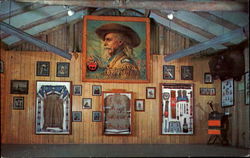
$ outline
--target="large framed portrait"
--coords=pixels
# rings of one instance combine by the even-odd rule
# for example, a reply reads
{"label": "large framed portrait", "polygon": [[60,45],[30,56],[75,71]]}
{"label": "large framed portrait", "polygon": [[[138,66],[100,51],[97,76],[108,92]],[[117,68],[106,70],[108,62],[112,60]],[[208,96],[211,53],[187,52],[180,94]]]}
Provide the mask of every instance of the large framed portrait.
{"label": "large framed portrait", "polygon": [[245,104],[248,105],[249,105],[250,99],[250,88],[249,77],[249,73],[248,71],[245,75],[244,79],[245,91]]}
{"label": "large framed portrait", "polygon": [[11,80],[11,86],[10,90],[11,94],[28,94],[29,81],[27,80]]}
{"label": "large framed portrait", "polygon": [[66,82],[42,81],[37,81],[36,86],[36,117],[35,121],[36,125],[35,128],[36,134],[70,134],[71,132],[71,103],[72,99],[71,94],[71,82],[65,81]]}
{"label": "large framed portrait", "polygon": [[161,94],[160,111],[161,129],[160,130],[162,135],[172,135],[177,134],[186,135],[190,135],[194,133],[194,128],[193,124],[194,118],[193,111],[194,107],[193,88],[193,84],[189,84],[179,83],[176,84],[172,83],[169,84],[165,83],[161,83],[160,85],[161,91],[160,89]]}
{"label": "large framed portrait", "polygon": [[222,81],[221,82],[221,105],[223,108],[233,106],[234,104],[234,82],[233,78],[229,79],[226,80]]}
{"label": "large framed portrait", "polygon": [[103,16],[84,16],[83,37],[83,53],[82,80],[91,82],[134,83],[148,83],[150,79],[150,74],[149,70],[150,62],[150,18],[134,17]]}
{"label": "large framed portrait", "polygon": [[133,133],[133,123],[134,115],[133,117],[134,112],[133,103],[133,93],[131,92],[127,92],[124,90],[113,90],[111,91],[105,91],[102,93],[103,109],[104,118],[103,123],[103,134],[106,135],[132,135]]}

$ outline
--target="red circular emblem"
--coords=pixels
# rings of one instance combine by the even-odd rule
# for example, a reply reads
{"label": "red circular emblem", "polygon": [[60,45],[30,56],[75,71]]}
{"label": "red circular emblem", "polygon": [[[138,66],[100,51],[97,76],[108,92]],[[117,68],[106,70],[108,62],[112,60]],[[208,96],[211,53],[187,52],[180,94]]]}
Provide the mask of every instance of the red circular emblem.
{"label": "red circular emblem", "polygon": [[88,61],[87,63],[87,67],[89,71],[96,71],[98,67],[98,65],[96,61]]}

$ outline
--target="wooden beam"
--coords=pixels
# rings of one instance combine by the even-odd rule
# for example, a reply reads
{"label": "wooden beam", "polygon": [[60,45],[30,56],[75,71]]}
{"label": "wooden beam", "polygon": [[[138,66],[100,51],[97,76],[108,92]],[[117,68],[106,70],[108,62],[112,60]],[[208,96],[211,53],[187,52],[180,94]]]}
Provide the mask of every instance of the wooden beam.
{"label": "wooden beam", "polygon": [[197,11],[246,11],[248,10],[247,5],[248,7],[247,3],[238,2],[234,1],[204,1],[200,2],[188,1],[178,1],[170,0],[168,1],[164,0],[160,0],[156,1],[150,0],[143,1],[139,0],[134,0],[126,1],[128,0],[119,1],[101,0],[103,1],[83,0],[31,0],[15,0],[18,2],[29,2],[46,4],[53,5],[65,5],[82,6],[86,7],[103,8],[120,8],[147,9],[169,10],[176,10]]}
{"label": "wooden beam", "polygon": [[0,21],[2,21],[17,15],[25,13],[30,11],[33,10],[48,6],[49,5],[36,4],[32,4],[34,5],[25,6],[24,8],[20,8],[12,11],[10,13],[2,14],[0,16]]}
{"label": "wooden beam", "polygon": [[207,12],[196,12],[196,14],[206,19],[218,24],[223,26],[231,30],[234,30],[240,28],[240,26],[234,24],[228,21],[218,17],[214,15]]}
{"label": "wooden beam", "polygon": [[[46,18],[35,21],[26,25],[24,25],[18,29],[24,30],[27,30],[31,28],[39,25],[53,20],[58,19],[65,16],[69,16],[68,15],[67,11],[62,11],[64,12],[61,12],[57,14],[47,17]],[[73,11],[77,12],[84,9],[85,8],[79,7],[72,9]],[[4,33],[6,34],[1,34],[1,39],[3,39],[8,37],[11,35]]]}
{"label": "wooden beam", "polygon": [[167,62],[176,59],[180,58],[193,54],[195,54],[201,51],[205,50],[214,46],[215,45],[221,44],[229,41],[236,38],[243,37],[248,37],[249,31],[248,27],[250,26],[245,26],[245,27],[231,31],[231,32],[214,38],[208,41],[198,44],[194,46],[181,51],[175,52],[177,53],[171,54],[169,55],[164,57],[164,60]]}
{"label": "wooden beam", "polygon": [[8,33],[18,37],[19,38],[29,42],[39,47],[48,51],[54,52],[54,53],[63,57],[70,60],[72,56],[72,55],[63,50],[58,48],[43,41],[36,38],[29,34],[6,23],[0,21],[0,30],[1,30]]}

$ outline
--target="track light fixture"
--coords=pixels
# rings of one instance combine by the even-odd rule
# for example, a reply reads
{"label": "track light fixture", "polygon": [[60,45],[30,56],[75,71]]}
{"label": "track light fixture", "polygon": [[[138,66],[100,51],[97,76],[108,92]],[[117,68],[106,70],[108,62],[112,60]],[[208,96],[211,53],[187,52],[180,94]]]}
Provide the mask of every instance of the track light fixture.
{"label": "track light fixture", "polygon": [[71,8],[70,10],[69,6],[65,6],[63,7],[67,9],[65,10],[69,11],[67,12],[69,17],[70,16],[71,16],[75,14],[75,13]]}

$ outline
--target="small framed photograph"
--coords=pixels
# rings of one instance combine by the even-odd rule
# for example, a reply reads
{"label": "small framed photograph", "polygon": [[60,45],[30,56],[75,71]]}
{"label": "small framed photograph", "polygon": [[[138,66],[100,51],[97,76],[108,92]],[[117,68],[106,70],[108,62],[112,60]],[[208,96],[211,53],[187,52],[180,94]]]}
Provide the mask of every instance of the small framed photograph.
{"label": "small framed photograph", "polygon": [[250,97],[250,88],[249,77],[249,73],[248,71],[245,75],[244,79],[245,91],[245,104],[248,105],[249,105]]}
{"label": "small framed photograph", "polygon": [[85,109],[91,109],[92,107],[92,99],[90,98],[83,98],[82,101],[82,108]]}
{"label": "small framed photograph", "polygon": [[1,59],[0,62],[0,73],[4,73],[4,63]]}
{"label": "small framed photograph", "polygon": [[27,80],[11,80],[11,88],[10,90],[11,94],[28,94],[28,89],[29,81]]}
{"label": "small framed photograph", "polygon": [[222,108],[232,106],[234,105],[234,80],[232,79],[228,79],[221,82],[221,101],[222,99],[221,104]]}
{"label": "small framed photograph", "polygon": [[49,76],[50,74],[50,62],[41,61],[37,61],[37,63],[36,76]]}
{"label": "small framed photograph", "polygon": [[209,95],[211,96],[215,96],[216,94],[216,89],[214,88],[209,88]]}
{"label": "small framed photograph", "polygon": [[205,84],[209,84],[213,83],[213,81],[212,74],[210,73],[204,73],[204,82]]}
{"label": "small framed photograph", "polygon": [[80,111],[73,111],[72,114],[72,122],[82,122],[82,112]]}
{"label": "small framed photograph", "polygon": [[193,80],[193,66],[181,66],[181,80]]}
{"label": "small framed photograph", "polygon": [[143,99],[136,99],[135,102],[135,111],[145,111],[145,100]]}
{"label": "small framed photograph", "polygon": [[154,87],[146,87],[146,99],[155,99],[156,97],[156,88]]}
{"label": "small framed photograph", "polygon": [[200,88],[200,95],[206,95],[207,93],[207,88]]}
{"label": "small framed photograph", "polygon": [[100,116],[102,116],[100,111],[93,111],[92,114],[92,121],[95,122],[101,122],[102,118],[101,120],[102,117]]}
{"label": "small framed photograph", "polygon": [[73,95],[81,96],[82,94],[82,85],[73,85]]}
{"label": "small framed photograph", "polygon": [[69,77],[69,68],[70,64],[66,62],[58,62],[57,65],[57,71],[56,76],[59,77]]}
{"label": "small framed photograph", "polygon": [[13,110],[24,110],[24,97],[14,96],[13,99]]}
{"label": "small framed photograph", "polygon": [[100,85],[92,85],[92,95],[95,96],[101,96],[102,92],[102,86]]}
{"label": "small framed photograph", "polygon": [[174,80],[175,78],[175,66],[173,65],[163,65],[163,79],[170,80]]}

